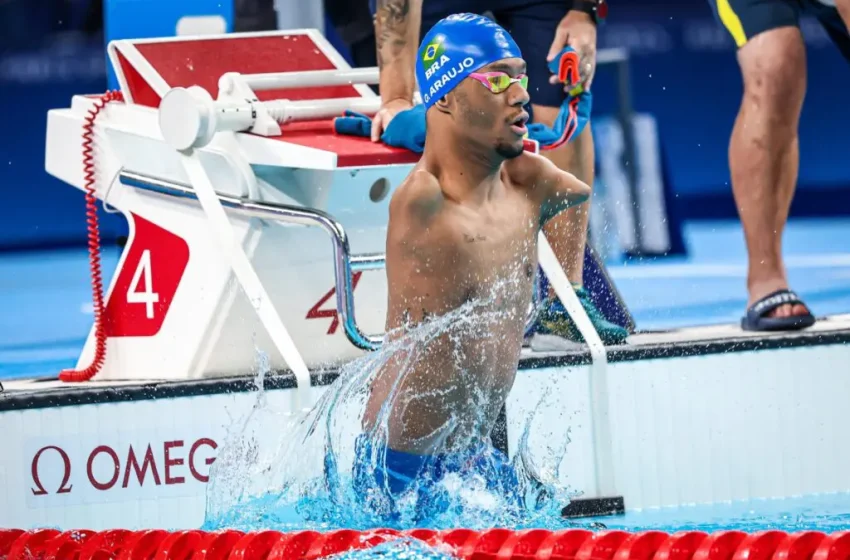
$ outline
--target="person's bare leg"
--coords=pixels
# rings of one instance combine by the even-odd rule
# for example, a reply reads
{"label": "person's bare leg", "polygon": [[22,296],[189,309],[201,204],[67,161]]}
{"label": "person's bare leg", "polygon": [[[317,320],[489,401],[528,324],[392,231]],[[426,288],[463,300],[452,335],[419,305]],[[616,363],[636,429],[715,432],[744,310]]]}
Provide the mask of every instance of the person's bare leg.
{"label": "person's bare leg", "polygon": [[[590,201],[564,211],[545,225],[544,230],[554,252],[565,271],[569,280],[576,285],[582,285],[584,256],[584,252],[587,236]],[[594,146],[589,120],[579,137],[558,148],[541,152],[561,169],[568,171],[587,184],[592,187],[594,176]],[[557,117],[560,108],[532,105],[535,121],[552,127]]]}
{"label": "person's bare leg", "polygon": [[[729,145],[729,159],[733,191],[743,226],[749,258],[748,279],[749,305],[772,292],[789,287],[781,254],[782,238],[797,180],[799,161],[798,124],[806,88],[806,71],[805,48],[799,29],[795,27],[783,27],[762,33],[749,40],[737,53],[744,80],[744,93]],[[766,315],[772,317],[786,317],[807,313],[803,305],[783,305]]]}

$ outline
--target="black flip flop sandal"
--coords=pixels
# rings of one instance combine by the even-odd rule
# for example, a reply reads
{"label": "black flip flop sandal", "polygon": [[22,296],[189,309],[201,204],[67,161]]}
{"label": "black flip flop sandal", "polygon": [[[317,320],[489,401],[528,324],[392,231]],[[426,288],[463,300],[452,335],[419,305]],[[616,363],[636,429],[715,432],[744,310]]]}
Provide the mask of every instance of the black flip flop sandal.
{"label": "black flip flop sandal", "polygon": [[782,305],[795,304],[805,305],[794,292],[787,289],[783,289],[774,292],[760,299],[747,309],[746,315],[742,318],[741,325],[742,329],[748,331],[775,331],[798,330],[812,326],[817,321],[810,311],[805,314],[779,318],[775,317],[765,317],[765,315]]}

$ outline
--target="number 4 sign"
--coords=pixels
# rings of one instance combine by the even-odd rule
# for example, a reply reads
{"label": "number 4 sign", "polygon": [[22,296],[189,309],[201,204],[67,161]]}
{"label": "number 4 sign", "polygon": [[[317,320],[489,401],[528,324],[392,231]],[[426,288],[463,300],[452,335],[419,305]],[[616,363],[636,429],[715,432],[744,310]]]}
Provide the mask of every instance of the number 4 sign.
{"label": "number 4 sign", "polygon": [[187,265],[189,257],[189,248],[185,240],[161,227],[132,213],[134,231],[123,265],[119,271],[105,310],[105,326],[108,337],[153,336],[159,332]]}
{"label": "number 4 sign", "polygon": [[[150,249],[144,249],[133,276],[131,282],[130,286],[126,294],[126,301],[129,303],[141,303],[145,304],[146,319],[154,319],[154,310],[153,303],[159,302],[159,294],[153,291],[154,288],[152,279]],[[143,286],[140,290],[140,284],[143,280]]]}

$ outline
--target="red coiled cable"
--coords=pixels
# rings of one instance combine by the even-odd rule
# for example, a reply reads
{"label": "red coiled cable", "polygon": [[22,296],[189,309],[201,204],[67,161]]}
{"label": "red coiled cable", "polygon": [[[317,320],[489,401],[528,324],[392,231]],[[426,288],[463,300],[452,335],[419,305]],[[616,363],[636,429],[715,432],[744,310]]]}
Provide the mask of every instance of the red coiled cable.
{"label": "red coiled cable", "polygon": [[88,114],[83,125],[83,145],[82,155],[84,178],[83,187],[85,191],[87,229],[88,234],[89,263],[91,274],[93,308],[96,344],[94,358],[89,366],[81,370],[68,369],[60,372],[59,379],[66,382],[81,382],[89,380],[97,374],[105,361],[106,347],[106,333],[103,322],[104,300],[100,253],[100,237],[95,194],[96,188],[96,176],[94,138],[94,127],[97,116],[109,102],[124,100],[121,91],[108,91],[98,97]]}

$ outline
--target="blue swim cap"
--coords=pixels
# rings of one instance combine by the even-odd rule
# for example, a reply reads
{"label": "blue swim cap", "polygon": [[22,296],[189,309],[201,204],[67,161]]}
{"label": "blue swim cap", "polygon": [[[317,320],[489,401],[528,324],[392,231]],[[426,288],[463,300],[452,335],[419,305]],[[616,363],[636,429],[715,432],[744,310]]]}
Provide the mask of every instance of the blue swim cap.
{"label": "blue swim cap", "polygon": [[520,49],[506,30],[488,18],[473,13],[461,13],[448,16],[433,26],[423,39],[419,49],[416,66],[416,74],[424,105],[428,109],[439,99],[452,90],[471,73],[491,63],[508,58],[523,58]]}

